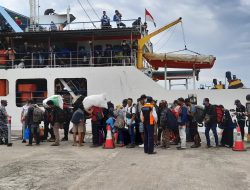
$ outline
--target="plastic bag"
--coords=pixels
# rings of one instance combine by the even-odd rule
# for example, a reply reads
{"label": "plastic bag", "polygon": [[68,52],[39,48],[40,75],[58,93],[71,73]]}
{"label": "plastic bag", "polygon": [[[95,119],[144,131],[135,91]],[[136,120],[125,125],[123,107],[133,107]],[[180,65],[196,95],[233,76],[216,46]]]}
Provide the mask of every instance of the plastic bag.
{"label": "plastic bag", "polygon": [[62,110],[63,108],[63,99],[61,95],[53,95],[49,97],[44,100],[43,99],[43,103],[44,107],[47,107],[47,104],[46,103],[50,100],[52,100],[55,106],[60,107]]}
{"label": "plastic bag", "polygon": [[86,97],[83,101],[84,108],[87,110],[93,106],[98,107],[107,108],[105,109],[109,108],[107,106],[107,101],[106,96],[105,94],[101,94],[99,95],[91,95]]}
{"label": "plastic bag", "polygon": [[24,139],[28,140],[30,135],[30,131],[29,128],[26,128],[24,132]]}

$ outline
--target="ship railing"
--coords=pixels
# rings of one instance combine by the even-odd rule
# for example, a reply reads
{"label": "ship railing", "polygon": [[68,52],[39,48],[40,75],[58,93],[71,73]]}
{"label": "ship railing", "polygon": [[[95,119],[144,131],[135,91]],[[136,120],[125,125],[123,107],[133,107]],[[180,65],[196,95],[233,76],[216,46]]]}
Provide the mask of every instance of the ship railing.
{"label": "ship railing", "polygon": [[83,22],[62,23],[51,23],[31,25],[27,27],[26,28],[25,30],[26,32],[31,31],[35,32],[36,31],[52,31],[69,30],[73,30],[92,29],[100,29],[119,28],[124,28],[128,27],[129,28],[133,27],[138,29],[140,32],[143,31],[143,27],[142,23],[138,26],[133,26],[132,23],[137,19],[128,19],[126,20],[121,20],[120,24],[115,21],[110,20],[110,21],[109,25],[103,25],[101,21]]}
{"label": "ship railing", "polygon": [[66,67],[97,67],[120,66],[136,66],[137,55],[136,51],[131,51],[124,54],[120,51],[119,52],[113,51],[91,51],[87,51],[79,52],[81,51],[57,52],[44,52],[36,53],[38,52],[26,53],[15,53],[15,59],[8,59],[0,61],[0,68],[4,69],[27,68],[42,68],[49,67],[47,68]]}

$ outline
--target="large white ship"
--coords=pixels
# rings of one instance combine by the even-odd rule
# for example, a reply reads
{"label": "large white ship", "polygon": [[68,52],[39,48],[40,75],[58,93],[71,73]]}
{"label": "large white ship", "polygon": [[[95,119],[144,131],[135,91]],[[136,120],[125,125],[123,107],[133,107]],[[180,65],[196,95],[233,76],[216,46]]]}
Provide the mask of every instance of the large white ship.
{"label": "large white ship", "polygon": [[[250,94],[250,89],[228,89],[212,90],[197,89],[195,83],[199,73],[199,69],[210,69],[215,63],[215,57],[211,56],[192,55],[184,55],[154,54],[150,40],[150,38],[171,27],[181,22],[180,18],[165,26],[151,33],[146,33],[142,27],[129,27],[134,20],[125,21],[127,26],[123,28],[111,27],[113,26],[92,29],[70,30],[70,23],[76,18],[69,13],[61,15],[57,14],[52,10],[47,10],[44,16],[37,18],[35,7],[37,6],[35,0],[30,0],[31,12],[30,17],[24,16],[0,6],[1,29],[0,34],[1,45],[0,50],[0,99],[6,99],[8,102],[7,110],[12,117],[12,125],[17,129],[21,129],[20,118],[21,107],[25,104],[26,100],[32,98],[38,105],[42,105],[42,100],[52,95],[57,94],[63,95],[66,101],[70,104],[75,95],[81,95],[85,96],[95,94],[106,93],[107,99],[112,101],[115,104],[120,104],[124,98],[132,97],[135,101],[142,94],[150,95],[156,99],[165,99],[169,102],[173,102],[177,97],[188,97],[190,94],[196,96],[198,105],[202,103],[203,98],[208,97],[215,104],[222,104],[227,108],[233,108],[234,99],[240,99],[243,103],[247,94]],[[171,80],[181,79],[185,81],[186,90],[168,90],[172,87]],[[174,68],[183,68],[189,70],[181,71],[167,71],[169,67]],[[154,80],[161,80],[165,80],[165,88],[160,85]],[[193,82],[192,90],[188,89],[188,81],[190,78]],[[157,67],[163,67],[164,71],[156,71]],[[209,70],[205,74],[210,75]],[[233,82],[237,84],[238,80]]]}

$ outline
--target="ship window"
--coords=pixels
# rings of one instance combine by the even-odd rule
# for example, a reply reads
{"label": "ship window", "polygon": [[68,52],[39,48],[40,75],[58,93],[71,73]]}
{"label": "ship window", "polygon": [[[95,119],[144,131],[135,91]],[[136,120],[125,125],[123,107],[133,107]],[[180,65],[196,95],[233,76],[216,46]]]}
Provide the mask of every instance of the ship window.
{"label": "ship window", "polygon": [[74,93],[74,95],[81,95],[85,97],[87,96],[87,80],[84,78],[58,78],[56,79],[55,80],[55,94],[62,95],[64,99],[64,102],[69,105],[72,105],[73,99],[73,98],[70,93]]}
{"label": "ship window", "polygon": [[42,101],[46,98],[47,98],[47,80],[45,79],[18,79],[16,82],[16,106],[18,107],[22,107],[27,101],[28,100],[32,99],[34,102],[36,104],[40,106],[42,105]]}
{"label": "ship window", "polygon": [[0,96],[7,96],[9,93],[9,83],[7,79],[0,79]]}

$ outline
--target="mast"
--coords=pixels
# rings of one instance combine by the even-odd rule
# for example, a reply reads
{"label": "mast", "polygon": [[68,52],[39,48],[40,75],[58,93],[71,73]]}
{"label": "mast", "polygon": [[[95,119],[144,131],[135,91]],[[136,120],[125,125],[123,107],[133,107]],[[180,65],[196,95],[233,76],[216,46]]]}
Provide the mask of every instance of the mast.
{"label": "mast", "polygon": [[35,28],[37,16],[37,11],[36,0],[29,0],[30,6],[30,27],[31,25],[33,29]]}

